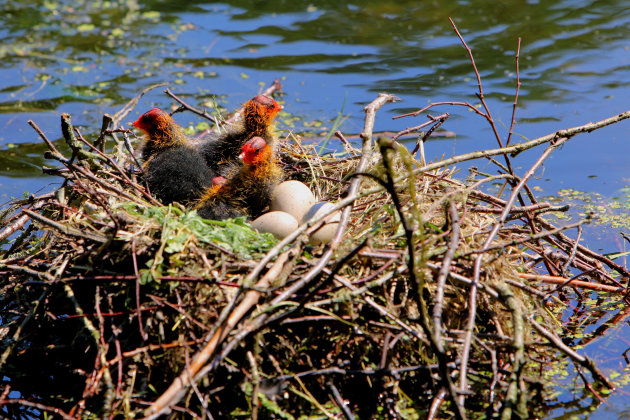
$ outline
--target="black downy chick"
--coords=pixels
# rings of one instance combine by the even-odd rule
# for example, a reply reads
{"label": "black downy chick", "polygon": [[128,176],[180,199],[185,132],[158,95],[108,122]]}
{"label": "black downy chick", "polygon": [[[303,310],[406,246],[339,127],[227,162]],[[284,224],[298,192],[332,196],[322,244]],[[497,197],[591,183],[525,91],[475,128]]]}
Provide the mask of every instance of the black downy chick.
{"label": "black downy chick", "polygon": [[158,108],[154,108],[141,116],[133,125],[145,133],[145,139],[141,151],[141,156],[144,161],[143,166],[149,188],[154,196],[161,200],[165,204],[169,204],[175,201],[185,204],[189,204],[197,200],[213,182],[215,175],[208,167],[202,154],[193,146],[181,127],[172,118],[168,113]]}

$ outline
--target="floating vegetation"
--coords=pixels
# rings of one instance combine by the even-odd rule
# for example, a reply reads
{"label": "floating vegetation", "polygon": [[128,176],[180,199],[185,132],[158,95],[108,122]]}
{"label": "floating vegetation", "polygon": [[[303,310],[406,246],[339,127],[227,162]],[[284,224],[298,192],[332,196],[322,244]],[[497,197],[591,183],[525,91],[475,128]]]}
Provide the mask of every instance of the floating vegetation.
{"label": "floating vegetation", "polygon": [[[495,131],[498,148],[425,164],[421,146],[450,115],[444,114],[390,136],[372,139],[377,111],[397,98],[383,93],[367,105],[361,151],[354,148],[339,130],[328,142],[341,140],[344,152],[320,157],[320,145],[284,139],[281,156],[289,177],[307,182],[320,198],[336,203],[332,211],[341,212],[337,234],[328,245],[309,245],[309,238],[328,214],[304,224],[281,242],[251,229],[244,219],[216,222],[202,219],[193,211],[177,205],[162,206],[145,189],[141,169],[131,154],[129,131],[120,128],[137,99],[113,116],[106,115],[91,143],[62,115],[62,133],[71,153],[63,153],[31,122],[48,147],[46,157],[62,164],[43,171],[64,180],[55,192],[14,201],[2,214],[0,265],[0,366],[1,372],[0,415],[18,419],[51,414],[65,418],[155,418],[161,415],[221,418],[291,418],[298,417],[393,418],[530,418],[542,414],[553,398],[550,376],[567,375],[571,365],[583,381],[581,389],[596,401],[614,385],[580,349],[580,319],[570,301],[592,306],[600,304],[594,297],[625,296],[629,271],[579,243],[580,226],[590,218],[557,228],[545,219],[545,213],[566,211],[565,207],[535,200],[526,183],[552,151],[575,136],[629,118],[630,111],[599,122],[560,131],[515,145]],[[502,172],[494,177],[475,172],[466,181],[453,178],[454,164],[475,159],[492,159]],[[537,161],[522,177],[512,171],[514,155],[537,146],[545,147]],[[478,76],[481,109],[464,102],[448,102],[471,109],[495,128]],[[417,143],[420,158],[396,142],[401,135],[420,132]],[[483,185],[503,181],[507,199],[483,191]],[[189,110],[214,122],[215,118],[180,101],[180,110]],[[572,319],[571,342],[565,341],[565,319]],[[417,116],[440,103],[434,103],[404,117]],[[577,240],[564,234],[570,228],[579,231]],[[266,93],[279,90],[276,83]]]}

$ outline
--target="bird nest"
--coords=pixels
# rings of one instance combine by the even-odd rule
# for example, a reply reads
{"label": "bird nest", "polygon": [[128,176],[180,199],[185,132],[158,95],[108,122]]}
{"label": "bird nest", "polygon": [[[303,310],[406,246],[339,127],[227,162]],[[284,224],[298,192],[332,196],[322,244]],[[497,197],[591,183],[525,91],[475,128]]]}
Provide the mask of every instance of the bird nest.
{"label": "bird nest", "polygon": [[[367,106],[361,149],[355,149],[339,131],[340,151],[335,157],[318,155],[316,147],[290,135],[282,141],[281,160],[289,177],[306,182],[319,197],[334,203],[340,219],[337,233],[329,244],[314,245],[308,240],[326,215],[308,222],[283,240],[252,230],[245,219],[210,221],[179,205],[161,206],[144,187],[140,167],[130,152],[128,130],[119,128],[138,98],[114,116],[105,115],[102,128],[87,140],[64,113],[60,119],[66,148],[52,142],[30,121],[49,148],[45,156],[62,164],[43,170],[64,180],[55,192],[15,201],[3,212],[0,290],[1,414],[10,418],[30,418],[47,412],[66,418],[152,418],[165,413],[180,416],[293,418],[300,416],[359,417],[531,417],[544,411],[552,362],[569,359],[585,377],[585,385],[594,392],[612,386],[590,360],[562,342],[559,319],[568,308],[560,299],[585,297],[574,289],[623,291],[615,278],[626,270],[562,233],[575,225],[555,227],[547,219],[548,212],[567,210],[536,201],[527,189],[527,179],[550,152],[576,134],[615,122],[626,116],[554,133],[529,142],[425,164],[396,142],[401,135],[426,128],[419,136],[419,147],[448,117],[448,113],[393,136],[372,139],[377,109],[396,99],[383,93]],[[466,181],[453,178],[454,163],[504,157],[503,174],[492,176],[474,173]],[[537,163],[522,179],[513,174],[510,155],[541,144],[547,146]],[[502,182],[507,195],[489,193],[485,185]]]}

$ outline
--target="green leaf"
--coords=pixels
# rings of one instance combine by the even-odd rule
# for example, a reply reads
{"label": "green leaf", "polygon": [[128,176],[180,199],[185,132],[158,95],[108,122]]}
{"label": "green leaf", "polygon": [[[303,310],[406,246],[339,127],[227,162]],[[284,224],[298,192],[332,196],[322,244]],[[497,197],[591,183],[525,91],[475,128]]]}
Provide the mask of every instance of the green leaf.
{"label": "green leaf", "polygon": [[95,25],[91,24],[82,24],[77,27],[77,31],[80,32],[86,32],[91,31],[95,29]]}

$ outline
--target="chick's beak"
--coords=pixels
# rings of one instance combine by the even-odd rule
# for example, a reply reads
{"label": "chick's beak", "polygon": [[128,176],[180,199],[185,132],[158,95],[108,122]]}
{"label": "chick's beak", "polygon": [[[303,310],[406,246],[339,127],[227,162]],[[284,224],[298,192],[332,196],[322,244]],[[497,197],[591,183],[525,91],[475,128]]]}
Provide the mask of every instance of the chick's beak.
{"label": "chick's beak", "polygon": [[243,152],[239,154],[238,158],[241,160],[243,160],[245,156],[245,153]]}

